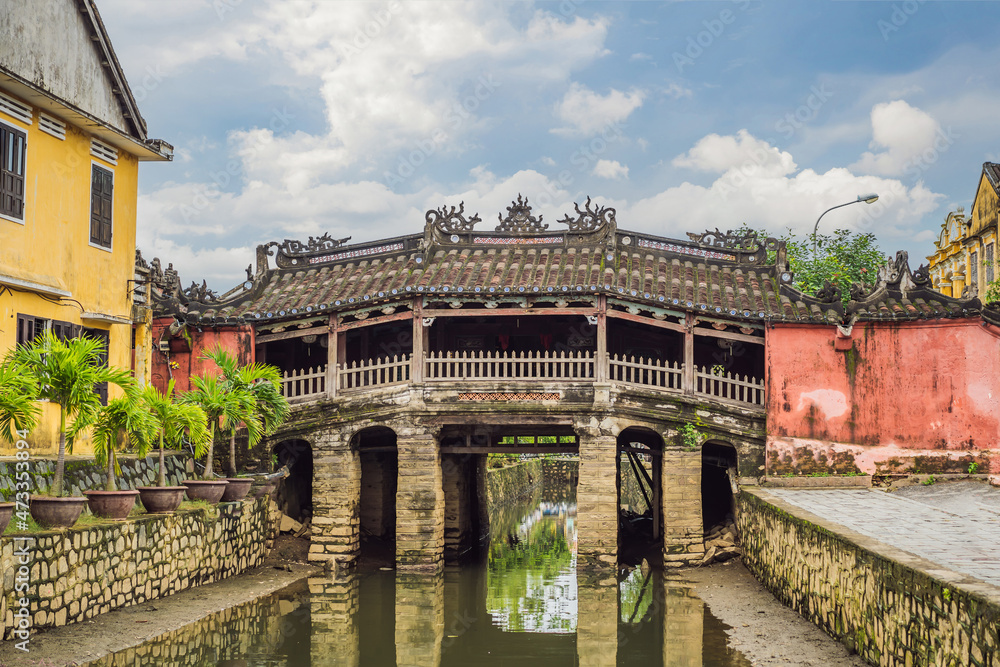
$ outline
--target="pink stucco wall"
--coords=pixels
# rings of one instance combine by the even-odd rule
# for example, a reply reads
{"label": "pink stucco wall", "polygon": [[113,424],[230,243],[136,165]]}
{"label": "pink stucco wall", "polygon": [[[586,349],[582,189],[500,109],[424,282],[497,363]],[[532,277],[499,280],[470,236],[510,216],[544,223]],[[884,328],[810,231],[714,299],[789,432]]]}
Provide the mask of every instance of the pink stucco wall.
{"label": "pink stucco wall", "polygon": [[[200,333],[196,327],[189,330],[188,335],[171,336],[166,330],[175,319],[171,317],[154,319],[152,327],[153,350],[152,371],[152,383],[163,391],[171,377],[175,380],[175,391],[179,393],[189,389],[191,375],[218,374],[218,368],[212,361],[201,358],[204,351],[220,344],[237,358],[241,364],[253,363],[254,359],[254,328],[248,325],[223,328],[204,328]],[[157,343],[161,340],[169,341],[170,349],[169,354],[160,353]]]}
{"label": "pink stucco wall", "polygon": [[838,345],[836,327],[809,325],[777,325],[767,331],[768,404],[767,409],[767,466],[769,475],[828,471],[849,472],[966,472],[973,461],[981,472],[1000,472],[1000,333],[977,318],[957,320],[855,325],[849,340],[842,339]]}

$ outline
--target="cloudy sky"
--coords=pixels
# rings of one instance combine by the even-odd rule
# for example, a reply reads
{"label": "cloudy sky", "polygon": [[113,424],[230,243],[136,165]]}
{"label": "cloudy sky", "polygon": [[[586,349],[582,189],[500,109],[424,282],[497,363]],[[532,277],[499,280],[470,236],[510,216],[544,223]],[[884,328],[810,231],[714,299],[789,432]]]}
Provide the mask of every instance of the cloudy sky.
{"label": "cloudy sky", "polygon": [[99,0],[98,5],[152,135],[176,146],[175,162],[141,166],[138,243],[146,256],[174,262],[184,281],[205,278],[219,290],[239,283],[258,243],[327,233],[360,241],[422,231],[426,209],[465,202],[466,210],[480,213],[486,230],[520,192],[552,223],[588,196],[617,209],[619,227],[682,239],[687,231],[750,226],[808,233],[822,210],[874,191],[882,200],[839,209],[824,217],[822,227],[872,231],[885,251],[909,250],[914,267],[930,252],[946,212],[971,203],[984,161],[1000,161],[999,3],[948,1],[597,1],[524,2],[275,0]]}

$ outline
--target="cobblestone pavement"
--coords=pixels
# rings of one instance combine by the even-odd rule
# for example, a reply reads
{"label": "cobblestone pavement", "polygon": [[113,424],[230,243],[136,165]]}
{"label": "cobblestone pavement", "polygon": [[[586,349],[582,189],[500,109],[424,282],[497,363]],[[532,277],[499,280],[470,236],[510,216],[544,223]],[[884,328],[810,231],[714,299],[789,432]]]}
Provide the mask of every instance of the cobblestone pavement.
{"label": "cobblestone pavement", "polygon": [[976,482],[950,482],[924,486],[906,487],[890,493],[874,490],[833,489],[827,490],[768,489],[768,493],[827,520],[894,547],[995,586],[1000,586],[1000,489]]}

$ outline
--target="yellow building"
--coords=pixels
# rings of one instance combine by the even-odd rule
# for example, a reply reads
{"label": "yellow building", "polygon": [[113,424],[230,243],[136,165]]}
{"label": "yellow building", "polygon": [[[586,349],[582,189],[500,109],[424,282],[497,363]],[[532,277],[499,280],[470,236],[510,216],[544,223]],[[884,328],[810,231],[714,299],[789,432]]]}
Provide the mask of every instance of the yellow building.
{"label": "yellow building", "polygon": [[[86,333],[106,340],[107,362],[118,367],[132,368],[133,306],[138,162],[171,160],[172,146],[150,138],[93,0],[4,0],[0,20],[0,354],[46,330],[68,337]],[[46,406],[45,419],[29,438],[36,454],[56,452],[58,421],[55,406]],[[90,451],[86,442],[75,453]]]}
{"label": "yellow building", "polygon": [[966,285],[968,258],[965,252],[964,242],[967,231],[967,220],[964,213],[964,207],[959,207],[956,211],[948,213],[941,227],[939,238],[935,243],[936,252],[929,257],[929,272],[934,289],[948,296],[961,297]]}
{"label": "yellow building", "polygon": [[998,204],[1000,200],[1000,164],[985,162],[983,167],[979,183],[974,197],[970,214],[967,219],[962,208],[950,213],[943,224],[939,239],[935,243],[936,253],[928,257],[930,274],[935,289],[949,296],[960,297],[966,287],[978,294],[984,301],[990,284],[998,277],[998,258],[996,249],[998,222]]}

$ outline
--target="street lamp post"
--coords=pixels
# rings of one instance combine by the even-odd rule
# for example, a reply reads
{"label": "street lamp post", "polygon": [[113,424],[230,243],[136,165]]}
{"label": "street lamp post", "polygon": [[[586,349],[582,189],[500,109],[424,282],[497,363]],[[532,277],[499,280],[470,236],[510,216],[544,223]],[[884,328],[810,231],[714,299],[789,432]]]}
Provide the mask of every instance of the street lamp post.
{"label": "street lamp post", "polygon": [[843,204],[837,205],[830,208],[821,213],[814,226],[814,230],[812,235],[813,239],[813,254],[815,255],[818,227],[820,220],[829,212],[835,209],[862,202],[869,204],[871,204],[878,200],[879,195],[875,193],[868,193],[870,194],[858,195],[856,200],[850,201]]}

